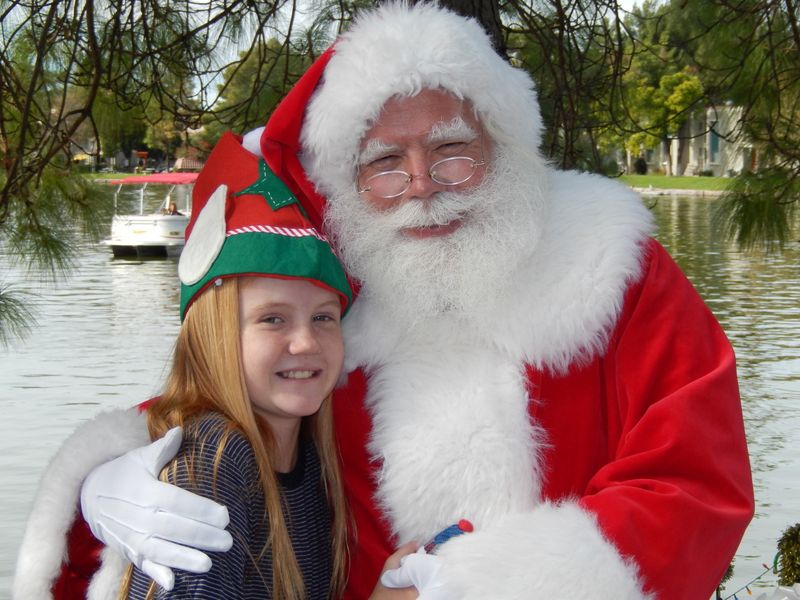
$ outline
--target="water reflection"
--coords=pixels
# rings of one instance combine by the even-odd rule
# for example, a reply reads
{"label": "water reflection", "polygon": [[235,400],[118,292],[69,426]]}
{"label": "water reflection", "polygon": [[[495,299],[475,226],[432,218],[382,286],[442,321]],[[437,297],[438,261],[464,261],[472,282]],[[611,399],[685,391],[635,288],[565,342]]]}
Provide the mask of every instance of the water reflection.
{"label": "water reflection", "polygon": [[[68,277],[52,283],[5,254],[0,244],[0,284],[13,284],[29,293],[29,301],[39,323],[23,342],[15,342],[8,350],[0,350],[0,404],[4,413],[0,423],[0,471],[4,476],[0,502],[4,510],[0,525],[0,599],[9,597],[16,552],[35,487],[48,459],[77,426],[103,409],[132,406],[158,392],[178,326],[179,292],[176,261],[129,262],[112,260],[109,248],[98,244],[86,244],[79,249],[77,269]],[[148,193],[146,210],[154,210],[163,198],[164,189]]]}
{"label": "water reflection", "polygon": [[739,252],[733,244],[726,242],[711,228],[711,217],[714,201],[698,198],[660,197],[653,207],[660,230],[659,237],[700,292],[727,332],[735,349],[757,501],[756,514],[737,555],[734,579],[728,584],[728,590],[733,591],[761,572],[760,563],[771,564],[776,551],[776,541],[784,529],[800,520],[800,462],[796,449],[800,441],[800,276],[800,241],[790,242],[782,251],[771,254]]}

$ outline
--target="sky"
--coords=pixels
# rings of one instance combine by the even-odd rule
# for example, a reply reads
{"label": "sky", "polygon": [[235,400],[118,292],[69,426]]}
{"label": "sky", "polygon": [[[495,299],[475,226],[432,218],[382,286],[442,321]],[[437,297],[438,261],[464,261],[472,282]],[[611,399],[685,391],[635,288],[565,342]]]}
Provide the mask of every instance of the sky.
{"label": "sky", "polygon": [[618,0],[619,6],[623,9],[629,11],[635,6],[633,5],[641,4],[641,0]]}

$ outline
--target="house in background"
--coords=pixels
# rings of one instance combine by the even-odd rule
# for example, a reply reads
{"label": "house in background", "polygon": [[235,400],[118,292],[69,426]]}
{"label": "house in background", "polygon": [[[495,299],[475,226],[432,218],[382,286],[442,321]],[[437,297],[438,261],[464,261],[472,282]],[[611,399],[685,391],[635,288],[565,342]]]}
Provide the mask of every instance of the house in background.
{"label": "house in background", "polygon": [[174,171],[186,171],[191,172],[200,171],[202,168],[204,163],[199,159],[192,157],[178,157],[172,169]]}
{"label": "house in background", "polygon": [[[692,113],[682,125],[677,135],[662,141],[657,148],[645,151],[644,157],[648,166],[648,172],[680,176],[704,175],[721,176],[733,176],[745,171],[753,171],[757,169],[757,153],[744,134],[741,123],[743,109],[739,106],[726,104],[706,107],[702,110]],[[629,172],[635,172],[632,167],[635,157],[628,156]]]}

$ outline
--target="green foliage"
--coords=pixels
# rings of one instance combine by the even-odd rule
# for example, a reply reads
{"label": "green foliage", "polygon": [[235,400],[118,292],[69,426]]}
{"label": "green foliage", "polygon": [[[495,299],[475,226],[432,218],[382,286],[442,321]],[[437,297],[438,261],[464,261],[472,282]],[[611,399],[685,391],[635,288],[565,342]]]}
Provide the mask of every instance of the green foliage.
{"label": "green foliage", "polygon": [[96,186],[79,174],[65,167],[49,164],[39,180],[24,188],[11,204],[5,221],[0,222],[0,232],[7,249],[11,255],[22,257],[29,263],[56,277],[70,270],[79,243],[84,240],[98,240],[107,233],[113,209]]}
{"label": "green foliage", "polygon": [[109,90],[100,90],[93,106],[93,115],[100,141],[100,147],[105,157],[113,157],[118,152],[122,152],[129,156],[132,150],[143,147],[143,143],[147,132],[147,123],[144,108],[139,106],[120,106],[115,97]]}
{"label": "green foliage", "polygon": [[[7,206],[0,221],[0,239],[4,252],[8,257],[41,273],[50,280],[57,280],[70,272],[81,243],[88,240],[95,241],[107,234],[113,208],[97,186],[66,166],[51,164],[43,172],[40,179],[23,187]],[[0,282],[0,345],[8,345],[11,338],[24,336],[35,321],[29,300],[29,294]],[[4,182],[6,174],[0,169],[0,187]]]}
{"label": "green foliage", "polygon": [[716,590],[716,597],[721,599],[721,592],[725,590],[726,586],[725,584],[731,579],[734,573],[735,568],[734,561],[732,560],[725,572]]}
{"label": "green foliage", "polygon": [[740,126],[753,150],[761,174],[744,174],[722,210],[727,231],[744,247],[777,248],[791,236],[795,226],[793,205],[800,199],[795,181],[800,177],[800,40],[800,14],[788,3],[765,0],[747,0],[733,3],[725,0],[691,3],[672,0],[671,5],[681,7],[671,17],[670,42],[680,49],[680,59],[700,74],[710,100],[716,103],[729,102],[742,108]]}
{"label": "green foliage", "polygon": [[676,117],[687,116],[688,112],[699,105],[704,98],[704,89],[699,77],[690,73],[685,69],[681,71],[663,76],[659,82],[659,89],[664,108],[668,113],[668,132],[677,134],[677,129],[675,125]]}
{"label": "green foliage", "polygon": [[5,284],[0,284],[0,347],[8,347],[13,339],[19,339],[25,337],[35,323],[35,318],[30,306],[30,294]]}
{"label": "green foliage", "polygon": [[622,32],[611,24],[609,11],[602,3],[583,0],[570,3],[567,9],[562,2],[553,0],[537,3],[533,9],[525,5],[508,5],[507,19],[514,23],[507,44],[515,63],[529,71],[535,82],[545,128],[542,147],[546,155],[561,167],[604,172],[612,167],[600,153],[600,147],[613,136],[613,105],[624,64],[621,56],[623,45]]}
{"label": "green foliage", "polygon": [[631,35],[630,41],[631,67],[623,77],[623,101],[626,119],[622,124],[631,131],[625,142],[626,149],[637,157],[642,149],[653,149],[670,136],[678,134],[682,125],[695,109],[702,108],[707,97],[704,85],[697,73],[680,58],[681,50],[672,43],[672,33],[682,13],[672,8],[669,3],[659,3],[650,1],[635,9],[625,21]]}
{"label": "green foliage", "polygon": [[800,181],[794,173],[789,170],[775,167],[765,169],[757,173],[744,173],[731,181],[731,185],[723,197],[714,216],[714,225],[738,243],[742,248],[751,249],[758,247],[771,250],[782,245],[791,232],[800,195]]}
{"label": "green foliage", "polygon": [[273,110],[295,82],[310,64],[309,56],[303,53],[304,47],[297,48],[288,42],[284,44],[273,38],[264,43],[259,43],[247,51],[240,53],[239,61],[230,65],[223,73],[223,83],[219,86],[220,102],[216,105],[213,119],[209,118],[199,138],[212,145],[225,130],[244,132],[264,124]]}
{"label": "green foliage", "polygon": [[637,131],[628,137],[625,146],[634,156],[639,154],[641,148],[652,149],[669,136],[677,134],[681,126],[691,114],[692,110],[702,107],[705,94],[700,78],[684,70],[661,75],[656,86],[648,86],[649,77],[632,73],[626,80],[626,93],[628,112]]}
{"label": "green foliage", "polygon": [[778,542],[779,558],[779,565],[778,569],[779,579],[779,584],[783,586],[791,586],[800,582],[800,522],[786,529],[782,535]]}

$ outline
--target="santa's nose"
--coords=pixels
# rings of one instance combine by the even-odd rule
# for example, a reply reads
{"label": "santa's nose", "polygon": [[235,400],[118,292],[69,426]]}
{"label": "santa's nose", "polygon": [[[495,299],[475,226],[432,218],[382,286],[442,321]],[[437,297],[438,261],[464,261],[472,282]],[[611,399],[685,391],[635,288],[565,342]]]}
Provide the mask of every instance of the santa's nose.
{"label": "santa's nose", "polygon": [[442,190],[443,186],[432,179],[430,172],[430,166],[427,157],[421,156],[409,156],[408,170],[411,180],[408,189],[404,195],[404,199],[427,199],[436,193]]}

